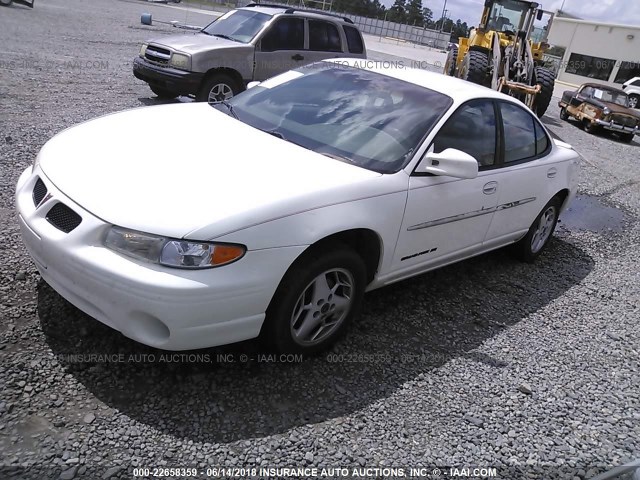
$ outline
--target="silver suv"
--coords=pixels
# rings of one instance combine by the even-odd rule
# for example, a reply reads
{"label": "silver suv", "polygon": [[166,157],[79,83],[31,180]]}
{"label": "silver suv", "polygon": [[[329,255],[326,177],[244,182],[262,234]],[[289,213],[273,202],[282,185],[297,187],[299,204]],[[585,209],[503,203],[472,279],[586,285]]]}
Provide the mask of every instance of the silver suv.
{"label": "silver suv", "polygon": [[622,88],[629,97],[629,105],[631,108],[640,109],[640,77],[635,77],[625,82]]}
{"label": "silver suv", "polygon": [[160,98],[173,98],[179,95],[195,95],[196,100],[213,103],[228,99],[246,88],[247,82],[261,81],[288,70],[323,59],[335,57],[349,57],[366,58],[366,51],[362,35],[350,19],[319,12],[273,5],[250,4],[245,7],[228,12],[195,34],[179,34],[156,39],[142,45],[139,56],[134,59],[133,70],[135,77],[148,83],[152,91]]}

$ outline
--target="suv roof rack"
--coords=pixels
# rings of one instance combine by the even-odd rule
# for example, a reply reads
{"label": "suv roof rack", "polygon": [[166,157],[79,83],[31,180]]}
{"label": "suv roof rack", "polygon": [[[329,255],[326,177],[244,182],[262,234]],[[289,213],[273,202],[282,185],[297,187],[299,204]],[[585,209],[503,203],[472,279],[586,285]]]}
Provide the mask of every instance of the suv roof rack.
{"label": "suv roof rack", "polygon": [[244,8],[253,7],[257,7],[274,8],[285,9],[284,13],[289,14],[296,12],[305,12],[323,15],[341,19],[347,23],[354,24],[354,23],[350,18],[339,15],[321,10],[304,8],[298,8],[290,7],[286,5],[271,4],[261,3],[250,3]]}

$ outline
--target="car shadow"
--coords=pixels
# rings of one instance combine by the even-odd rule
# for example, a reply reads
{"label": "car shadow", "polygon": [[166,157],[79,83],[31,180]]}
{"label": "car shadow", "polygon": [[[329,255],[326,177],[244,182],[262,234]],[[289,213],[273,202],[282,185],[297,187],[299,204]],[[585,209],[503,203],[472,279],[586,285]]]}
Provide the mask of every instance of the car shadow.
{"label": "car shadow", "polygon": [[[227,442],[282,433],[293,427],[318,423],[348,415],[396,392],[403,384],[440,367],[454,358],[462,357],[499,369],[509,364],[497,352],[489,354],[474,351],[487,340],[538,311],[579,283],[593,270],[594,262],[585,252],[563,240],[556,238],[534,265],[519,263],[503,250],[487,254],[389,286],[366,295],[362,316],[330,353],[307,359],[268,357],[255,340],[225,347],[186,352],[165,352],[138,344],[85,315],[65,301],[42,281],[38,289],[38,313],[46,341],[65,370],[104,403],[136,420],[164,433],[199,442]],[[110,361],[90,359],[91,354],[112,356]],[[426,390],[423,395],[438,395]]]}
{"label": "car shadow", "polygon": [[601,138],[613,141],[622,145],[631,145],[636,146],[640,145],[636,137],[630,142],[626,142],[622,141],[617,133],[608,131],[603,129],[597,130],[593,133],[589,133],[585,131],[583,126],[581,122],[572,118],[568,120],[556,123],[548,121],[545,118],[544,124],[548,123],[554,125],[559,125],[563,123],[567,123],[580,130],[584,131],[588,135],[592,135],[598,138]]}
{"label": "car shadow", "polygon": [[186,97],[181,96],[174,99],[161,99],[155,95],[150,97],[139,97],[138,100],[145,106],[150,106],[170,104],[189,103],[193,101],[193,99]]}

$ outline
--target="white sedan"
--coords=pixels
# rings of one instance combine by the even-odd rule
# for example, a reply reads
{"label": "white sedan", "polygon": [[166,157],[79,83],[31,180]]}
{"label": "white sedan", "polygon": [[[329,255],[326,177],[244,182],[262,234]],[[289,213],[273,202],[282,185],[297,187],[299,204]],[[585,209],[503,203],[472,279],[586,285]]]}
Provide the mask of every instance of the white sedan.
{"label": "white sedan", "polygon": [[179,350],[215,346],[261,336],[282,352],[315,352],[333,343],[358,312],[365,292],[510,244],[523,260],[532,261],[545,249],[561,212],[576,192],[578,154],[567,144],[553,140],[533,113],[513,98],[457,79],[420,70],[379,68],[341,60],[319,63],[281,74],[215,107],[199,103],[147,107],[109,115],[70,128],[50,140],[18,181],[16,199],[23,239],[44,280],[75,306],[134,340],[160,349]]}

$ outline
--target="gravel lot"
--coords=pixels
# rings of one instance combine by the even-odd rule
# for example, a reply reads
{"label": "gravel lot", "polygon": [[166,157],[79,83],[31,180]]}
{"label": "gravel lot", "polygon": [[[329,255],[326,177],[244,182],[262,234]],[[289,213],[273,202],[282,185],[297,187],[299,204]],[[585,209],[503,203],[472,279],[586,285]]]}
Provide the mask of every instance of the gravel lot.
{"label": "gravel lot", "polygon": [[22,246],[13,205],[14,184],[50,136],[81,121],[128,108],[158,104],[145,84],[133,78],[130,65],[141,41],[170,29],[139,26],[139,13],[151,10],[155,17],[203,24],[204,16],[125,0],[40,0],[34,10],[17,6],[0,10],[0,453],[0,478],[132,478],[134,466],[155,467],[293,467],[464,466],[497,467],[500,479],[585,479],[640,455],[640,372],[639,367],[640,245],[640,153],[638,140],[629,145],[604,136],[590,136],[571,123],[560,122],[555,104],[543,119],[551,130],[583,154],[579,200],[565,217],[547,253],[534,265],[522,265],[503,252],[493,253],[368,294],[362,318],[330,356],[291,362],[263,358],[254,342],[191,353],[191,357],[173,357],[135,343],[80,313],[43,283]]}

